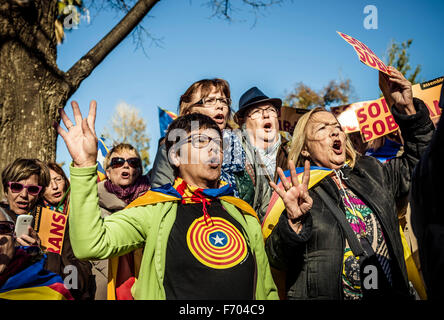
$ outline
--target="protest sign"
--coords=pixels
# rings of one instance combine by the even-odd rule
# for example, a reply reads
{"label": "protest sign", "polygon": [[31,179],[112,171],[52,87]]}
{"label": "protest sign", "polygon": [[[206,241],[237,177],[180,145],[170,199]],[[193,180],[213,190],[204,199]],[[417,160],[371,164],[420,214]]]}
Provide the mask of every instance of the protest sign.
{"label": "protest sign", "polygon": [[429,110],[431,121],[436,121],[440,118],[442,111],[439,105],[440,97],[441,93],[441,89],[443,85],[444,77],[440,77],[435,79],[414,85],[412,86],[413,96],[422,100],[423,100]]}
{"label": "protest sign", "polygon": [[308,109],[297,108],[287,107],[284,106],[280,108],[279,117],[278,115],[279,129],[280,131],[284,131],[289,133],[292,135],[296,124],[300,117],[305,113],[309,111]]}
{"label": "protest sign", "polygon": [[378,58],[374,52],[363,43],[356,39],[352,37],[341,32],[337,31],[338,34],[348,43],[354,48],[358,56],[360,61],[368,66],[378,70],[390,76],[390,72],[385,64]]}
{"label": "protest sign", "polygon": [[61,255],[68,216],[68,213],[66,214],[51,210],[49,208],[37,206],[36,211],[34,222],[34,229],[38,234],[41,241],[41,246],[47,249],[47,251],[56,253]]}
{"label": "protest sign", "polygon": [[350,133],[360,131],[359,123],[356,114],[356,110],[372,102],[373,101],[361,101],[363,102],[358,102],[346,105],[339,106],[335,107],[331,107],[331,111],[335,116],[340,124],[342,128],[345,133]]}
{"label": "protest sign", "polygon": [[370,102],[359,109],[355,110],[361,132],[365,141],[367,142],[390,133],[397,130],[399,127],[390,111],[384,97],[376,100]]}

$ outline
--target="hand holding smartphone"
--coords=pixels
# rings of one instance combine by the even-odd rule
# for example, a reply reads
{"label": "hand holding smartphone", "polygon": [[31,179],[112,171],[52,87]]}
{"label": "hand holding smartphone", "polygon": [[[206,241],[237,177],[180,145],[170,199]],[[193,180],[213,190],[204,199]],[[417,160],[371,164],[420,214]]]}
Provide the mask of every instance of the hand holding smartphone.
{"label": "hand holding smartphone", "polygon": [[15,229],[17,243],[22,246],[40,246],[40,239],[38,235],[32,228],[33,216],[29,215],[19,215],[17,218]]}
{"label": "hand holding smartphone", "polygon": [[16,237],[18,238],[22,236],[23,235],[28,235],[29,237],[29,232],[28,227],[31,227],[32,225],[33,220],[33,216],[25,214],[18,216],[16,221],[15,228]]}

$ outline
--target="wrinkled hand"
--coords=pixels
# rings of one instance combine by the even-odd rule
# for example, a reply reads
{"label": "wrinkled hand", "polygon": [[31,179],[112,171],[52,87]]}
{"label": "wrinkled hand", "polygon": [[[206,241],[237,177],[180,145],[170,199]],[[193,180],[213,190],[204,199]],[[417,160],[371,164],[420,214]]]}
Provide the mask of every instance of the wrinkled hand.
{"label": "wrinkled hand", "polygon": [[39,246],[40,248],[41,242],[41,241],[38,235],[32,227],[28,227],[28,234],[24,234],[17,238],[16,240],[19,245],[24,246]]}
{"label": "wrinkled hand", "polygon": [[313,201],[308,192],[308,188],[310,176],[310,163],[307,159],[304,164],[304,171],[301,185],[298,180],[295,167],[294,162],[290,160],[289,165],[292,183],[290,185],[281,168],[278,167],[277,172],[284,188],[282,189],[277,186],[274,182],[270,181],[270,185],[282,199],[284,203],[287,212],[288,222],[291,227],[297,234],[302,230],[301,218],[312,208]]}
{"label": "wrinkled hand", "polygon": [[64,141],[72,158],[75,167],[82,167],[95,166],[97,159],[97,144],[98,140],[96,136],[94,127],[96,115],[97,102],[93,100],[90,104],[89,113],[87,118],[83,119],[77,101],[71,101],[75,123],[74,125],[71,120],[70,120],[63,109],[60,109],[61,118],[68,131],[65,131],[58,123],[54,123],[54,126]]}
{"label": "wrinkled hand", "polygon": [[410,82],[403,76],[403,74],[393,67],[389,67],[391,77],[384,73],[379,72],[379,86],[389,106],[395,105],[395,106],[399,112],[410,115],[416,113],[413,103],[413,99],[412,86]]}

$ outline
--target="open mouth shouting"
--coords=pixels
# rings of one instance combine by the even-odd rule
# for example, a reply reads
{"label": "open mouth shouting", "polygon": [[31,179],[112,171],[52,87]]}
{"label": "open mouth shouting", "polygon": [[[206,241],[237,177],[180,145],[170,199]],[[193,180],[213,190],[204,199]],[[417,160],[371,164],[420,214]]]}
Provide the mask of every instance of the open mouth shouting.
{"label": "open mouth shouting", "polygon": [[220,166],[221,162],[219,157],[214,157],[210,158],[207,162],[207,163],[210,167],[210,168],[214,169],[218,169]]}
{"label": "open mouth shouting", "polygon": [[273,125],[271,121],[267,121],[265,122],[264,123],[263,128],[265,132],[270,133],[270,132],[274,131]]}
{"label": "open mouth shouting", "polygon": [[343,153],[343,145],[341,141],[342,140],[337,139],[333,141],[332,148],[335,154],[340,155]]}
{"label": "open mouth shouting", "polygon": [[223,113],[219,113],[217,114],[213,117],[213,120],[219,125],[223,125],[225,121],[225,117]]}
{"label": "open mouth shouting", "polygon": [[129,179],[130,177],[130,173],[126,171],[122,171],[124,172],[121,172],[121,178],[124,179]]}

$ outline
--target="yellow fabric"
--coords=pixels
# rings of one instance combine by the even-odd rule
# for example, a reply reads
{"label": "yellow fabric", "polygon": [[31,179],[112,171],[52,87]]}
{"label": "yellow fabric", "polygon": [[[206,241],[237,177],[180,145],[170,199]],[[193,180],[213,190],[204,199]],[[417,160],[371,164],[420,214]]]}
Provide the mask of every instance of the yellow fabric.
{"label": "yellow fabric", "polygon": [[[181,199],[173,196],[158,192],[153,191],[149,191],[139,197],[129,204],[125,209],[141,206],[150,205],[163,202],[174,201],[181,200]],[[109,259],[108,264],[108,275],[107,296],[107,300],[116,300],[116,283],[119,257],[114,257]],[[235,206],[245,212],[255,217],[259,222],[259,220],[253,208],[246,202],[238,198],[230,196],[223,196],[218,198]],[[138,249],[134,251],[135,274],[136,282],[138,277],[143,254],[143,249]],[[184,193],[183,197],[191,197],[192,193],[198,187],[193,187],[188,185],[188,186]],[[177,178],[173,187],[175,188],[184,181],[180,178]],[[220,181],[221,186],[228,184],[223,181]],[[185,200],[188,204],[191,200],[186,198]]]}
{"label": "yellow fabric", "polygon": [[403,247],[404,254],[404,258],[406,265],[408,276],[408,278],[412,283],[415,289],[422,300],[427,300],[427,296],[424,284],[415,263],[410,249],[409,247],[403,231],[400,224],[399,229],[400,233]]}
{"label": "yellow fabric", "polygon": [[40,286],[42,287],[23,288],[11,290],[0,294],[0,299],[15,300],[66,300],[66,298],[60,293],[46,286]]}
{"label": "yellow fabric", "polygon": [[116,281],[117,277],[118,261],[119,257],[113,257],[108,260],[108,275],[107,296],[107,300],[116,300]]}
{"label": "yellow fabric", "polygon": [[[282,199],[279,197],[275,203],[266,216],[262,224],[262,232],[265,241],[268,238],[275,226],[278,222],[281,215],[285,208],[285,206]],[[309,189],[315,185],[332,172],[328,170],[316,170],[314,171],[310,171],[310,177],[308,189]],[[302,179],[303,175],[299,173],[298,178],[299,183],[302,183]]]}

